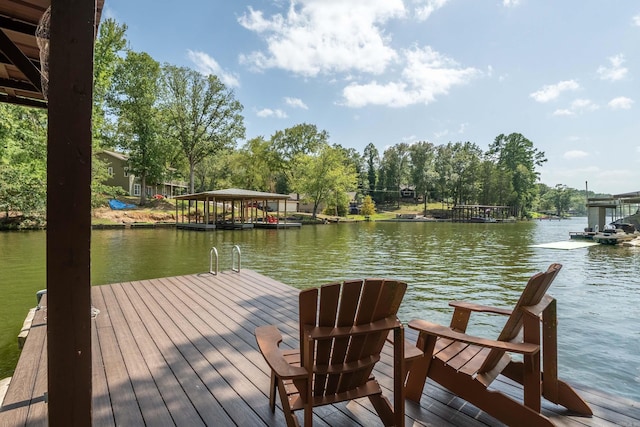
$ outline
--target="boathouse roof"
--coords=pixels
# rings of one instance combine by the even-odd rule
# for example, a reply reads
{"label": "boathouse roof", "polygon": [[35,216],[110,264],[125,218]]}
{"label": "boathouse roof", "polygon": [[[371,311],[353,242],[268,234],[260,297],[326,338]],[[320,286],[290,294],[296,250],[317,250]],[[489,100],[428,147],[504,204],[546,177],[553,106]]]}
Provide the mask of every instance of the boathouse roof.
{"label": "boathouse roof", "polygon": [[178,200],[207,200],[213,199],[236,200],[286,200],[291,199],[289,195],[241,189],[233,188],[217,190],[188,194],[174,197]]}

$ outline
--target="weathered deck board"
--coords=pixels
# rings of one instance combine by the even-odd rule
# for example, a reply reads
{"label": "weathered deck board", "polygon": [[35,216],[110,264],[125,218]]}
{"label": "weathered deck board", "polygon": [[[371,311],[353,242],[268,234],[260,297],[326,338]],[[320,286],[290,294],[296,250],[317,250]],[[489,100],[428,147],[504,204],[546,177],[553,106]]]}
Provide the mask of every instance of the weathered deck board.
{"label": "weathered deck board", "polygon": [[[239,273],[201,274],[92,287],[92,304],[101,311],[93,322],[93,425],[98,426],[126,425],[181,426],[261,425],[272,426],[285,425],[279,401],[275,415],[270,412],[268,403],[269,369],[257,349],[254,334],[255,326],[276,323],[284,337],[283,347],[297,347],[297,290],[250,270]],[[46,309],[38,311],[0,413],[0,426],[46,426],[46,406],[43,395],[46,388]],[[406,401],[406,425],[469,426],[501,425],[495,419],[434,383],[428,381],[420,404]],[[611,396],[591,388],[581,388],[582,395],[591,405],[595,415],[591,418],[571,416],[562,408],[548,402],[543,402],[543,411],[559,426],[583,427],[588,426],[640,425],[640,403]],[[381,422],[366,398],[351,402],[318,408],[314,412],[314,424],[321,426],[380,426]],[[392,395],[392,351],[386,347],[374,373],[388,396]],[[494,387],[513,396],[519,396],[519,388],[501,376]],[[415,331],[406,329],[407,339],[415,339]]]}

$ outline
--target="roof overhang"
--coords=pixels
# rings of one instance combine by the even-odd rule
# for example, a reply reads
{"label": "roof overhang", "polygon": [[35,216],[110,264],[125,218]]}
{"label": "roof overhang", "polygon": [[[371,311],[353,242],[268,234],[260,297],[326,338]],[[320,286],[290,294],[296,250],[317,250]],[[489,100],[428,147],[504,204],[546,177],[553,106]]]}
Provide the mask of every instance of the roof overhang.
{"label": "roof overhang", "polygon": [[182,200],[213,200],[215,199],[222,200],[290,200],[290,196],[284,194],[263,192],[248,190],[231,188],[229,189],[219,190],[176,196],[173,199]]}
{"label": "roof overhang", "polygon": [[[34,107],[47,108],[47,103],[42,93],[40,52],[35,35],[38,24],[43,14],[51,4],[51,0],[0,0],[0,102],[4,102]],[[98,25],[105,0],[96,0],[96,26]]]}

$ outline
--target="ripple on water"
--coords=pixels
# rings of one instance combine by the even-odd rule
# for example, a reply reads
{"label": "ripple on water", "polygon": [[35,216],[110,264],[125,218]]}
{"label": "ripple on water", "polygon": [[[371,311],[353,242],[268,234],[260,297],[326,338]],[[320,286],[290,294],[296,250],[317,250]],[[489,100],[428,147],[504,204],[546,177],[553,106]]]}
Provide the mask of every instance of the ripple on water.
{"label": "ripple on water", "polygon": [[[235,244],[241,246],[243,268],[249,268],[301,289],[343,279],[362,277],[392,277],[407,281],[409,286],[399,313],[401,319],[421,318],[448,325],[452,310],[448,305],[449,300],[468,300],[478,303],[506,307],[514,304],[529,277],[556,261],[564,266],[549,292],[558,300],[559,361],[561,377],[640,401],[640,250],[620,247],[596,246],[569,251],[534,248],[530,245],[568,240],[568,232],[584,229],[586,218],[566,221],[546,221],[511,224],[369,223],[309,226],[288,230],[219,231],[208,233],[172,230],[106,230],[92,233],[92,281],[99,284],[207,271],[209,247],[217,246],[220,256],[220,269],[227,270],[231,264],[231,249]],[[27,310],[33,303],[33,291],[29,288],[39,289],[44,275],[44,234],[25,235],[10,245],[0,234],[0,270],[4,273],[0,286],[0,300],[23,301]],[[475,321],[470,331],[494,338],[502,326],[500,316],[480,316],[471,318]],[[34,246],[43,252],[42,258],[36,266],[28,261]],[[20,305],[17,311],[20,325],[26,310]],[[25,291],[8,287],[8,283],[21,283]]]}

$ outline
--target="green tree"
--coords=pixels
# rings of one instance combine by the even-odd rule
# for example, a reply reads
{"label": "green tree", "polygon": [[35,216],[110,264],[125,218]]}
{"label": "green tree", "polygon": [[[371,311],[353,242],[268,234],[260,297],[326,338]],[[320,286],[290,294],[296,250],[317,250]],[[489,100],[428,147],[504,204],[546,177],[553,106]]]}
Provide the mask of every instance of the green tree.
{"label": "green tree", "polygon": [[492,158],[501,169],[511,174],[513,191],[513,196],[510,202],[514,207],[518,215],[522,217],[527,215],[527,211],[531,208],[536,195],[537,190],[536,183],[539,177],[539,173],[536,168],[540,166],[547,160],[544,153],[539,151],[534,147],[532,142],[519,133],[513,133],[509,135],[500,134],[489,147],[487,155]]}
{"label": "green tree", "polygon": [[375,204],[371,196],[370,195],[366,195],[363,200],[361,211],[362,215],[369,216],[375,214]]}
{"label": "green tree", "polygon": [[94,49],[94,79],[92,125],[94,155],[92,159],[92,206],[98,206],[104,202],[104,195],[113,196],[124,193],[120,187],[107,186],[105,182],[109,177],[107,173],[108,164],[98,158],[95,154],[102,148],[113,148],[112,136],[114,131],[111,120],[107,119],[108,107],[107,103],[108,95],[112,89],[114,74],[118,65],[122,63],[127,42],[125,36],[127,28],[125,24],[119,25],[111,17],[101,23]]}
{"label": "green tree", "polygon": [[215,155],[207,157],[195,167],[194,178],[195,176],[195,192],[201,192],[208,191],[214,188],[227,188],[233,186],[234,182],[234,174],[235,172],[231,166],[235,165],[234,160],[237,153],[231,149],[224,149]]}
{"label": "green tree", "polygon": [[367,174],[367,179],[368,185],[365,190],[365,194],[370,194],[376,190],[378,174],[378,170],[380,162],[379,153],[376,147],[370,142],[365,148],[363,153],[363,157],[366,164]]}
{"label": "green tree", "polygon": [[436,152],[434,160],[434,170],[436,174],[435,186],[436,190],[436,197],[441,201],[448,204],[450,198],[452,194],[452,190],[450,185],[453,181],[452,159],[453,155],[452,150],[452,144],[449,143],[445,145],[440,145],[436,147]]}
{"label": "green tree", "polygon": [[553,189],[543,183],[537,183],[537,202],[534,209],[538,212],[545,213],[555,210],[553,196]]}
{"label": "green tree", "polygon": [[117,66],[114,75],[114,89],[110,95],[108,100],[113,112],[117,118],[117,145],[127,150],[129,158],[129,170],[139,178],[141,183],[140,205],[146,205],[146,183],[151,180],[160,180],[164,174],[166,166],[166,145],[159,132],[158,101],[160,74],[160,65],[146,53],[140,52],[128,51],[125,60]]}
{"label": "green tree", "polygon": [[205,76],[191,69],[167,64],[163,68],[163,90],[162,94],[163,106],[163,114],[167,122],[167,134],[180,145],[189,167],[190,192],[194,193],[194,179],[195,167],[207,157],[214,155],[224,149],[234,147],[238,139],[244,138],[245,130],[241,113],[243,108],[240,102],[236,100],[233,91],[226,88],[216,75]]}
{"label": "green tree", "polygon": [[[358,153],[356,149],[352,148],[347,148],[343,147],[339,144],[334,144],[334,147],[343,150],[344,155],[348,163],[352,165],[356,171],[357,177],[357,190],[356,199],[361,198],[363,193],[368,189],[368,182],[366,170],[363,157]],[[347,200],[348,205],[349,200]]]}
{"label": "green tree", "polygon": [[45,110],[30,108],[8,104],[0,104],[0,209],[5,213],[4,220],[8,220],[10,211],[22,214],[23,218],[33,218],[39,221],[44,218],[46,203],[46,140],[47,118]]}
{"label": "green tree", "polygon": [[109,94],[113,89],[113,78],[117,68],[122,64],[126,51],[127,41],[125,36],[127,28],[126,24],[119,25],[113,18],[103,20],[100,26],[94,49],[94,79],[92,125],[94,148],[113,148],[113,142],[108,139],[113,132],[112,123],[107,119],[108,107],[107,103]]}
{"label": "green tree", "polygon": [[231,158],[230,167],[232,171],[231,179],[234,187],[244,188],[257,191],[275,192],[275,178],[271,168],[273,161],[269,158],[273,153],[269,150],[270,144],[262,137],[257,137],[247,141],[243,147],[235,152]]}
{"label": "green tree", "polygon": [[329,215],[342,216],[346,216],[348,213],[349,200],[349,196],[346,192],[338,191],[333,191],[327,201],[327,205],[324,211],[325,214]]}
{"label": "green tree", "polygon": [[354,190],[357,184],[357,175],[354,167],[346,158],[343,150],[324,143],[315,154],[299,154],[295,162],[294,176],[292,189],[300,194],[304,194],[305,200],[309,200],[313,205],[312,217],[316,219],[319,203],[340,200],[341,194]]}
{"label": "green tree", "polygon": [[551,192],[557,216],[561,216],[568,212],[570,208],[573,194],[574,190],[570,188],[563,184],[557,184],[551,191]]}
{"label": "green tree", "polygon": [[479,203],[486,205],[507,205],[508,201],[512,198],[513,191],[511,173],[499,167],[492,160],[485,158],[480,165],[479,177],[480,181],[479,186],[480,186]]}
{"label": "green tree", "polygon": [[456,204],[468,204],[476,201],[478,194],[478,177],[480,162],[481,150],[476,144],[469,142],[457,142],[451,145],[451,165],[452,195]]}
{"label": "green tree", "polygon": [[410,146],[411,172],[412,183],[415,187],[416,195],[423,196],[424,208],[426,212],[429,198],[429,193],[433,186],[436,176],[434,164],[435,156],[435,150],[432,143],[421,141]]}
{"label": "green tree", "polygon": [[329,134],[324,130],[319,131],[315,125],[303,123],[284,130],[275,132],[271,137],[270,143],[272,152],[271,161],[273,162],[272,169],[278,173],[280,177],[276,179],[276,191],[280,193],[289,193],[292,187],[292,180],[295,169],[299,169],[298,160],[305,158],[300,155],[310,154],[316,152],[322,147],[328,143]]}
{"label": "green tree", "polygon": [[409,145],[406,143],[400,143],[385,150],[381,163],[381,167],[384,171],[385,184],[384,185],[385,190],[393,195],[398,207],[400,206],[400,195],[401,185],[408,185],[410,160],[409,153]]}

